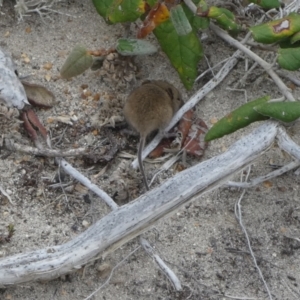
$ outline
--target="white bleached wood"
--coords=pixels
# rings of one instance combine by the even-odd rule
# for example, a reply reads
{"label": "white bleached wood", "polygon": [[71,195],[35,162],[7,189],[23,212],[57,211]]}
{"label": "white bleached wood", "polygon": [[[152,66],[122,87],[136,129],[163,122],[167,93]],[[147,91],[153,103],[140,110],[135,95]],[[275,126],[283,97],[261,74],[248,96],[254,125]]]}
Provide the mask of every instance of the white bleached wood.
{"label": "white bleached wood", "polygon": [[15,107],[21,109],[26,105],[24,104],[29,104],[24,87],[23,86],[15,72],[15,66],[9,54],[0,49],[0,102],[3,102],[6,106],[11,107]]}
{"label": "white bleached wood", "polygon": [[298,160],[300,160],[300,146],[295,143],[288,135],[283,127],[279,127],[277,139],[278,146],[283,150],[285,151]]}
{"label": "white bleached wood", "polygon": [[160,186],[148,192],[132,202],[114,210],[82,233],[67,243],[60,245],[3,258],[0,262],[0,286],[4,286],[38,280],[50,280],[72,271],[95,259],[100,254],[104,255],[115,250],[125,243],[144,232],[158,220],[172,213],[180,207],[198,196],[211,190],[226,182],[231,175],[240,170],[257,158],[272,145],[278,130],[277,122],[268,121],[252,132],[235,143],[224,153],[194,166],[178,174]]}

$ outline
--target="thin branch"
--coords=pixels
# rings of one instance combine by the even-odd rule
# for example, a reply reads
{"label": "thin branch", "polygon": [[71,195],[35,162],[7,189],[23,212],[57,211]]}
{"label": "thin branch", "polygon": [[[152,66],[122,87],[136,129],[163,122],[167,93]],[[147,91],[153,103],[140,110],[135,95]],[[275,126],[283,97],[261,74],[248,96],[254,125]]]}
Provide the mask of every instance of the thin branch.
{"label": "thin branch", "polygon": [[287,73],[282,70],[278,70],[276,71],[281,77],[285,78],[290,81],[294,84],[299,87],[300,85],[300,78],[299,80],[296,76],[296,74],[291,74]]}
{"label": "thin branch", "polygon": [[150,245],[148,241],[141,237],[140,238],[140,242],[142,246],[149,256],[153,258],[153,260],[157,263],[160,268],[161,271],[169,278],[171,283],[174,287],[176,291],[181,291],[182,289],[181,283],[180,282],[178,278],[175,274],[164,262],[155,252],[154,248]]}
{"label": "thin branch", "polygon": [[2,187],[0,184],[0,191],[6,198],[7,196],[7,198],[12,205],[15,205],[11,198],[8,194]]}
{"label": "thin branch", "polygon": [[142,247],[140,246],[139,246],[132,251],[123,259],[116,265],[114,267],[111,271],[109,276],[105,282],[98,288],[87,297],[83,300],[87,300],[94,296],[97,292],[98,292],[106,285],[107,285],[111,278],[115,270],[120,266],[132,255],[138,250]]}
{"label": "thin branch", "polygon": [[296,294],[290,287],[282,278],[281,281],[281,282],[285,283],[284,284],[295,299],[298,300],[300,296],[300,295],[298,292],[296,296]]}
{"label": "thin branch", "polygon": [[268,294],[270,300],[272,300],[273,299],[269,288],[267,283],[265,280],[261,270],[258,265],[257,262],[255,255],[252,249],[251,243],[246,229],[243,223],[241,207],[241,202],[244,196],[246,190],[244,189],[238,201],[236,202],[235,207],[235,214],[240,226],[242,229],[246,238],[249,251],[254,263],[255,267],[256,268]]}
{"label": "thin branch", "polygon": [[212,71],[221,65],[227,62],[230,58],[227,58],[219,62],[212,67],[210,67],[205,71],[200,74],[195,80],[196,82],[198,81],[208,73],[213,73],[211,74],[215,76],[214,72]]}
{"label": "thin branch", "polygon": [[246,47],[241,43],[233,38],[229,35],[226,32],[215,25],[211,23],[210,28],[220,37],[228,43],[236,48],[240,50],[247,55],[261,66],[268,74],[273,80],[278,87],[282,94],[290,101],[295,101],[295,100],[290,90],[272,68],[272,65],[263,60],[263,59]]}
{"label": "thin branch", "polygon": [[225,294],[219,294],[219,296],[220,296],[231,299],[242,300],[259,300],[258,298],[248,297],[244,297],[236,296]]}
{"label": "thin branch", "polygon": [[229,181],[226,185],[231,187],[244,188],[250,188],[255,186],[265,181],[279,176],[283,174],[300,166],[300,161],[296,160],[298,161],[293,161],[281,168],[269,173],[269,174],[262,176],[256,178],[251,180],[250,182],[237,182]]}
{"label": "thin branch", "polygon": [[90,181],[89,179],[79,172],[66,161],[63,159],[57,159],[58,164],[62,167],[65,172],[80,182],[88,188],[97,195],[113,210],[117,209],[118,205],[113,201],[111,197],[97,186]]}
{"label": "thin branch", "polygon": [[8,150],[11,151],[17,151],[28,154],[36,156],[57,157],[68,157],[81,156],[88,151],[87,150],[87,149],[82,147],[82,148],[63,150],[52,149],[46,148],[37,148],[26,145],[24,145],[16,143],[11,139],[5,139],[3,144],[3,148]]}

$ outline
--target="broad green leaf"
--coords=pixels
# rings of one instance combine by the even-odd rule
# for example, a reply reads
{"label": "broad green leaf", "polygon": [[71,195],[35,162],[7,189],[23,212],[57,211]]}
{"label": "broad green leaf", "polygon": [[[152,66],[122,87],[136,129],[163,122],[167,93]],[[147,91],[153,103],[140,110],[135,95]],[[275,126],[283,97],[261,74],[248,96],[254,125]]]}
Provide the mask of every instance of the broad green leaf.
{"label": "broad green leaf", "polygon": [[191,24],[190,23],[186,16],[184,11],[181,5],[175,5],[177,6],[172,7],[170,11],[170,14],[171,20],[177,33],[179,36],[183,36],[189,34],[192,30]]}
{"label": "broad green leaf", "polygon": [[203,55],[203,49],[198,37],[194,31],[184,36],[179,36],[177,33],[171,20],[168,20],[160,25],[153,31],[158,40],[164,52],[166,53],[175,69],[176,69],[183,83],[187,89],[191,89],[193,85],[194,81],[197,76],[197,67],[199,62]]}
{"label": "broad green leaf", "polygon": [[265,103],[254,107],[254,110],[263,115],[269,117],[285,122],[292,122],[296,120],[300,117],[300,102],[271,102],[269,103]]}
{"label": "broad green leaf", "polygon": [[136,20],[145,12],[145,8],[146,2],[143,0],[93,0],[93,3],[96,8],[97,12],[109,23],[127,22],[131,21],[132,22]]}
{"label": "broad green leaf", "polygon": [[280,3],[279,0],[249,0],[249,2],[256,4],[262,7],[263,8],[267,9],[278,8],[280,7]]}
{"label": "broad green leaf", "polygon": [[[199,16],[197,16],[191,12],[191,11],[183,2],[182,6],[186,16],[196,33],[199,29],[204,29],[208,28],[210,20],[208,18],[204,18]],[[196,5],[204,1],[193,0],[194,4]]]}
{"label": "broad green leaf", "polygon": [[116,50],[117,50],[119,54],[126,56],[133,55],[149,55],[154,53],[157,52],[157,48],[149,42],[145,40],[135,39],[128,39],[122,38],[117,41],[117,43]]}
{"label": "broad green leaf", "polygon": [[215,124],[213,126],[207,133],[205,137],[205,141],[208,141],[219,138],[223,136],[234,132],[240,129],[245,127],[254,122],[259,121],[265,120],[269,118],[255,111],[253,108],[259,105],[268,101],[270,97],[268,96],[263,97],[247,103],[241,106],[227,115],[221,119]]}
{"label": "broad green leaf", "polygon": [[264,44],[274,43],[285,39],[291,36],[300,31],[300,15],[296,13],[290,13],[287,17],[259,25],[250,28],[254,38],[257,42],[266,43]]}
{"label": "broad green leaf", "polygon": [[93,62],[93,56],[89,54],[87,50],[84,46],[80,45],[76,45],[69,55],[61,69],[60,73],[62,77],[67,79],[80,74],[92,66]]}
{"label": "broad green leaf", "polygon": [[280,44],[280,47],[278,51],[278,56],[277,61],[280,66],[285,69],[293,71],[298,70],[300,67],[300,44],[299,42],[292,44],[288,41],[285,42]]}

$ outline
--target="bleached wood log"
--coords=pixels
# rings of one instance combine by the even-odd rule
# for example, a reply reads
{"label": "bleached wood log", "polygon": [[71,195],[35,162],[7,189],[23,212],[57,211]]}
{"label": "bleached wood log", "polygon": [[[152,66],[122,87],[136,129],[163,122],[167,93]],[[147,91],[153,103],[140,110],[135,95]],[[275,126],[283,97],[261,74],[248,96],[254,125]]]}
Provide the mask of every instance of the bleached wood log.
{"label": "bleached wood log", "polygon": [[144,232],[158,220],[172,213],[180,207],[198,196],[219,186],[237,171],[243,168],[257,158],[272,145],[278,130],[277,122],[268,121],[248,135],[242,138],[232,145],[227,151],[220,155],[198,164],[178,174],[160,186],[151,190],[134,201],[111,212],[75,238],[64,244],[7,257],[0,260],[0,286],[4,286],[39,280],[50,280],[72,271],[95,259],[100,254],[104,255],[115,250],[125,243]]}

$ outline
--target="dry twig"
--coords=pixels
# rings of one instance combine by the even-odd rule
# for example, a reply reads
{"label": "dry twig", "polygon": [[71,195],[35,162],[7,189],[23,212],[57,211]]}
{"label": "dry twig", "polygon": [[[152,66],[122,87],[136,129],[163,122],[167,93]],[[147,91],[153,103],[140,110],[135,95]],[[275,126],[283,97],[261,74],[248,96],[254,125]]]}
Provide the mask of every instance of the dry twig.
{"label": "dry twig", "polygon": [[36,156],[57,157],[71,157],[78,156],[82,155],[87,152],[87,149],[82,147],[82,148],[73,149],[65,150],[61,150],[45,148],[37,148],[26,145],[19,144],[15,142],[11,139],[4,139],[4,142],[2,146],[5,149],[11,151],[17,151],[28,154]]}

